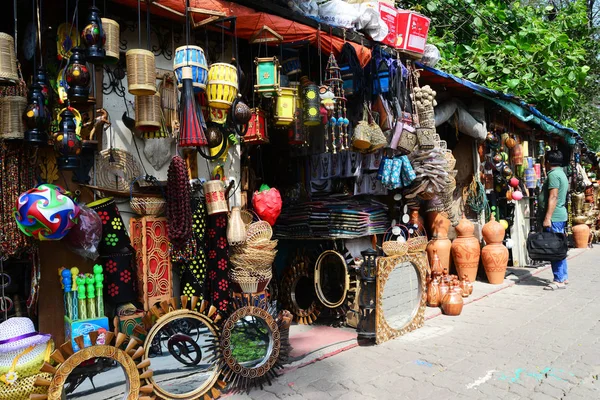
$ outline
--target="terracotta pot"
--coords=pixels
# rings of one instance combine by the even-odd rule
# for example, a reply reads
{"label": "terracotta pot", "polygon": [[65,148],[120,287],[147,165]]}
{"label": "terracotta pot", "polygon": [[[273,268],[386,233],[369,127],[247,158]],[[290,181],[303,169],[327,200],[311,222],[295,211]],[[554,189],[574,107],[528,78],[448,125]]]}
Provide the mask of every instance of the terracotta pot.
{"label": "terracotta pot", "polygon": [[449,291],[450,287],[449,286],[446,282],[442,281],[441,281],[439,285],[439,297],[440,303],[441,303],[446,295]]}
{"label": "terracotta pot", "polygon": [[461,314],[464,303],[463,299],[460,293],[460,289],[456,286],[453,286],[449,292],[445,296],[442,300],[442,310],[444,314],[452,316],[457,316]]}
{"label": "terracotta pot", "polygon": [[451,249],[452,243],[447,237],[444,239],[434,239],[430,240],[426,248],[431,267],[433,267],[434,254],[437,253],[437,257],[439,257],[440,262],[443,269],[447,273],[449,272],[451,257]]}
{"label": "terracotta pot", "polygon": [[503,241],[505,234],[505,229],[500,223],[495,220],[494,214],[492,214],[489,222],[485,224],[482,230],[482,234],[484,239],[487,244],[501,243]]}
{"label": "terracotta pot", "polygon": [[505,277],[509,254],[508,250],[504,245],[497,243],[493,243],[485,246],[482,250],[481,257],[489,284],[502,284]]}
{"label": "terracotta pot", "polygon": [[443,275],[444,271],[443,266],[442,266],[438,255],[436,250],[434,250],[431,265],[430,267],[431,271],[431,275],[435,280],[435,278],[439,278]]}
{"label": "terracotta pot", "polygon": [[429,284],[427,288],[427,305],[430,307],[439,307],[440,305],[440,291],[439,282],[437,279],[433,279]]}
{"label": "terracotta pot", "polygon": [[429,227],[433,238],[444,239],[448,237],[448,233],[451,223],[451,222],[444,214],[437,212],[428,212],[427,215]]}
{"label": "terracotta pot", "polygon": [[475,281],[477,274],[481,251],[481,247],[479,241],[473,234],[474,230],[474,225],[467,219],[463,216],[456,228],[457,238],[452,242],[451,251],[458,275],[462,276],[466,274],[470,281]]}
{"label": "terracotta pot", "polygon": [[588,225],[584,224],[580,224],[572,227],[573,236],[575,248],[587,248],[588,246],[590,234],[590,229]]}
{"label": "terracotta pot", "polygon": [[460,282],[460,288],[462,289],[463,293],[462,292],[462,297],[466,298],[467,297],[470,295],[470,290],[468,278],[461,281]]}

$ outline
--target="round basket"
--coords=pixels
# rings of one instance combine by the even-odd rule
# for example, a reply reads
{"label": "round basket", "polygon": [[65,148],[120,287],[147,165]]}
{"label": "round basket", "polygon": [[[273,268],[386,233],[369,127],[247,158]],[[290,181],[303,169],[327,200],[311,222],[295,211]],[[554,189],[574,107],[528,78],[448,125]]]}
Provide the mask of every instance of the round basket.
{"label": "round basket", "polygon": [[[404,226],[399,224],[389,228],[384,235],[382,245],[382,249],[387,256],[398,256],[405,255],[408,251],[408,245],[406,241],[408,234],[408,229]],[[394,233],[394,228],[401,229],[399,234]],[[405,240],[398,240],[402,238]]]}
{"label": "round basket", "polygon": [[156,93],[156,73],[155,58],[153,53],[147,50],[139,49],[131,49],[126,52],[126,61],[128,85],[128,92],[137,96],[149,96]]}
{"label": "round basket", "polygon": [[144,216],[158,216],[164,213],[166,209],[166,203],[165,199],[161,198],[151,197],[135,196],[130,199],[130,206],[133,212],[139,215]]}
{"label": "round basket", "polygon": [[272,251],[276,249],[278,242],[277,240],[273,240],[261,239],[251,243],[251,247],[255,249],[260,250]]}
{"label": "round basket", "polygon": [[[136,177],[140,176],[140,169],[138,164],[131,153],[121,149],[109,148],[101,151],[96,160],[97,186],[108,189],[113,190],[126,192],[130,191],[130,187],[131,183]],[[111,163],[111,156],[114,161]]]}
{"label": "round basket", "polygon": [[5,139],[23,139],[25,128],[22,118],[22,115],[27,105],[27,100],[25,97],[17,96],[8,96],[0,98],[0,138]]}
{"label": "round basket", "polygon": [[411,253],[421,252],[425,251],[428,243],[426,236],[415,236],[417,237],[412,237],[407,240],[408,252]]}
{"label": "round basket", "polygon": [[259,272],[257,272],[247,268],[235,268],[229,271],[229,277],[234,283],[238,284],[244,293],[255,293],[263,290],[269,283],[272,278],[272,270],[270,269]]}
{"label": "round basket", "polygon": [[[243,253],[235,254],[231,256],[230,260],[231,264],[235,267],[241,267],[245,266],[253,270],[262,270],[266,268],[270,268],[275,258],[277,251],[267,252],[261,252],[255,252],[251,254]],[[265,256],[261,256],[262,253]]]}
{"label": "round basket", "polygon": [[242,210],[241,212],[241,216],[242,220],[246,227],[247,228],[253,222],[254,218],[253,214],[247,210]]}
{"label": "round basket", "polygon": [[115,21],[111,19],[105,18],[101,18],[102,26],[104,30],[106,39],[105,42],[104,47],[106,51],[106,60],[105,58],[107,64],[114,64],[118,62],[120,58],[120,52],[119,48],[120,40],[120,28],[119,24]]}
{"label": "round basket", "polygon": [[260,239],[266,240],[270,240],[273,233],[271,225],[265,221],[258,221],[250,224],[247,230],[247,237],[246,241],[250,244],[257,241],[262,240]]}
{"label": "round basket", "polygon": [[12,36],[5,33],[0,33],[0,85],[11,85],[16,84],[19,79],[17,68],[17,59],[15,53],[14,40]]}
{"label": "round basket", "polygon": [[154,132],[160,129],[162,117],[161,102],[161,98],[159,93],[155,93],[154,95],[146,96],[135,96],[135,125],[137,129],[143,132]]}

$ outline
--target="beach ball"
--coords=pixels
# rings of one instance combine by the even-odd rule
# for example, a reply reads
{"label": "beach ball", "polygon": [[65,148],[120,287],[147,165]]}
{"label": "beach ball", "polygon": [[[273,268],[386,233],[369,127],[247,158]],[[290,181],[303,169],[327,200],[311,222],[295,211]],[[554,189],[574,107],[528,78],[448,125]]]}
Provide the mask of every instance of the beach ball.
{"label": "beach ball", "polygon": [[61,240],[77,222],[77,218],[80,211],[79,206],[75,204],[73,200],[67,196],[65,190],[58,186],[50,184],[42,184],[37,187],[29,190],[20,195],[13,215],[19,228],[25,235],[34,237],[39,240]]}

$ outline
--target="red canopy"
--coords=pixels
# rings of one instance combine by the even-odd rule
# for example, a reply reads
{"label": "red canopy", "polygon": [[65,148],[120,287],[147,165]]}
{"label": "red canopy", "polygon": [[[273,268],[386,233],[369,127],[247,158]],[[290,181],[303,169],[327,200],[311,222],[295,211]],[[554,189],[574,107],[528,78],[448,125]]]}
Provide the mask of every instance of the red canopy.
{"label": "red canopy", "polygon": [[[321,47],[326,52],[334,51],[338,55],[346,41],[342,39],[325,33],[309,26],[277,16],[255,10],[229,1],[219,0],[190,0],[191,17],[196,25],[214,15],[221,17],[237,16],[236,27],[238,37],[248,40],[266,25],[283,37],[283,43],[306,41],[316,45],[320,35]],[[151,13],[173,19],[181,20],[185,18],[185,0],[154,0],[151,4]],[[362,66],[365,67],[371,58],[371,50],[359,44],[349,42],[355,49]],[[137,9],[138,0],[117,0],[117,2]]]}

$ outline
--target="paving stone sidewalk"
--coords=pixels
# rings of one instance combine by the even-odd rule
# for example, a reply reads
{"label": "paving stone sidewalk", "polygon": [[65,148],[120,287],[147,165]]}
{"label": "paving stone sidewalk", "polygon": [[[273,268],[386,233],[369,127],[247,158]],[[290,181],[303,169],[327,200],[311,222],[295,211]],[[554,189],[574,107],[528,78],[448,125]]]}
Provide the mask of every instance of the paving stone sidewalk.
{"label": "paving stone sidewalk", "polygon": [[250,394],[228,396],[229,399],[308,399],[312,400],[331,399],[531,399],[535,400],[566,399],[600,399],[600,262],[600,247],[583,251],[571,251],[569,263],[569,277],[571,282],[568,289],[553,292],[541,290],[553,275],[548,269],[513,286],[465,306],[459,317],[438,316],[427,321],[423,328],[380,346],[357,347],[299,368],[292,368],[263,390],[252,390]]}

